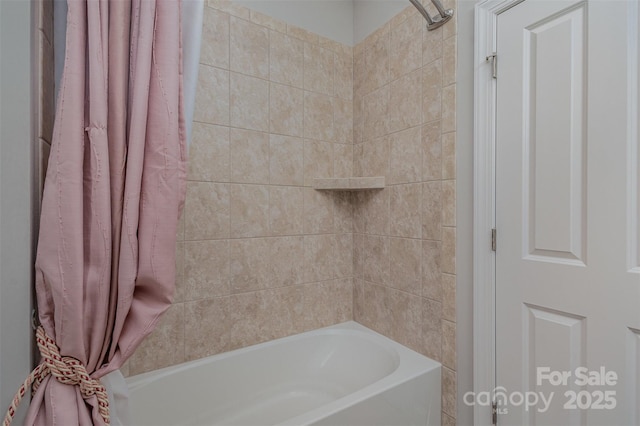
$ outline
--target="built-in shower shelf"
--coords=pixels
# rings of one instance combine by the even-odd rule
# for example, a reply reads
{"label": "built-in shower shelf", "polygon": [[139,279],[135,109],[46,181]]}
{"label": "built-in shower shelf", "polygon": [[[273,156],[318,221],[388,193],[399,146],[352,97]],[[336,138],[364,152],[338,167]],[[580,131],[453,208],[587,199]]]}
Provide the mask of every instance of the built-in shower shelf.
{"label": "built-in shower shelf", "polygon": [[384,175],[379,177],[364,177],[342,178],[316,178],[313,182],[313,188],[317,190],[340,191],[357,191],[381,189],[385,188],[385,179]]}

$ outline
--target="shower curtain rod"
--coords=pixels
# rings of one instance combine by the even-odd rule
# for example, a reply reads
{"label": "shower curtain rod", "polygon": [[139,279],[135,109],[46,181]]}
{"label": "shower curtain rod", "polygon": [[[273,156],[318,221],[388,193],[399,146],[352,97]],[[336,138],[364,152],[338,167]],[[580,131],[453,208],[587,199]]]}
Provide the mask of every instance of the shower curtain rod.
{"label": "shower curtain rod", "polygon": [[418,10],[424,17],[428,21],[427,30],[433,30],[441,26],[449,20],[451,19],[454,13],[453,9],[449,9],[445,10],[440,1],[441,0],[431,0],[431,1],[439,12],[439,15],[436,15],[432,18],[419,0],[409,0]]}

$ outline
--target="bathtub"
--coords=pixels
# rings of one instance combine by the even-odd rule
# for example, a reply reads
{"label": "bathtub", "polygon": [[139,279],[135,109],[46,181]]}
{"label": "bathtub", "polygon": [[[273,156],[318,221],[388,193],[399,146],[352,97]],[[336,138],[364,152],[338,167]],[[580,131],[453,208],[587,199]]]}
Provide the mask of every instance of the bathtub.
{"label": "bathtub", "polygon": [[295,335],[128,378],[133,425],[364,425],[368,426],[411,425],[441,426],[441,368],[440,364],[354,322],[341,324]]}

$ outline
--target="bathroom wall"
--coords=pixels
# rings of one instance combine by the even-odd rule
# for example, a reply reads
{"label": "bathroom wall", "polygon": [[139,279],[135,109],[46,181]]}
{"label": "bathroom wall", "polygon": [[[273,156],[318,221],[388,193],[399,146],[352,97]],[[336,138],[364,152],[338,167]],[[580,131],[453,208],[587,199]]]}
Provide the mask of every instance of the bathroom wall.
{"label": "bathroom wall", "polygon": [[[33,271],[41,194],[53,126],[54,108],[52,24],[53,20],[53,9],[51,0],[41,0],[32,2],[0,1],[0,55],[2,62],[0,79],[0,253],[0,338],[0,402],[4,408],[8,406],[15,392],[32,368],[32,335],[30,326]],[[28,404],[22,404],[13,423],[22,424]]]}
{"label": "bathroom wall", "polygon": [[[188,191],[177,258],[179,275],[176,300],[159,327],[142,345],[124,369],[130,375],[350,319],[355,320],[403,344],[443,363],[443,425],[456,424],[456,36],[456,19],[436,31],[426,31],[424,18],[410,5],[352,48],[227,1],[210,0],[206,13],[193,141],[190,151]],[[386,176],[387,189],[349,194],[314,191],[309,187],[314,177]],[[455,7],[455,0],[447,0],[445,7]]]}
{"label": "bathroom wall", "polygon": [[241,5],[288,23],[300,27],[317,34],[350,46],[354,44],[353,36],[354,18],[353,0],[234,0],[235,4]]}
{"label": "bathroom wall", "polygon": [[[450,22],[435,31],[427,31],[424,19],[411,5],[354,47],[354,173],[359,176],[386,176],[387,188],[381,191],[357,193],[354,203],[354,316],[355,320],[409,347],[443,363],[442,381],[443,425],[455,424],[456,410],[456,83],[456,21]],[[454,0],[444,3],[449,8],[456,6]]]}
{"label": "bathroom wall", "polygon": [[186,203],[178,238],[177,266],[178,272],[175,300],[158,327],[124,366],[123,372],[131,375],[352,319],[353,232],[353,211],[348,195],[314,191],[310,186],[314,177],[348,177],[352,174],[353,158],[352,48],[230,2],[210,0],[205,10],[199,81],[189,165]]}

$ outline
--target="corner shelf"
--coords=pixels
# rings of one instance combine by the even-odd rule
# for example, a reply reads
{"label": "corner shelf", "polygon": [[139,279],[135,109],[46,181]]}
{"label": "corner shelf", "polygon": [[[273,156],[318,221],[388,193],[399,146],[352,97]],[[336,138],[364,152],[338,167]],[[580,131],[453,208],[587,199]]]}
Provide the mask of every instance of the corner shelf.
{"label": "corner shelf", "polygon": [[317,190],[336,191],[358,191],[369,190],[384,189],[385,185],[385,176],[380,176],[378,177],[363,177],[341,178],[316,178],[313,182],[313,188]]}

